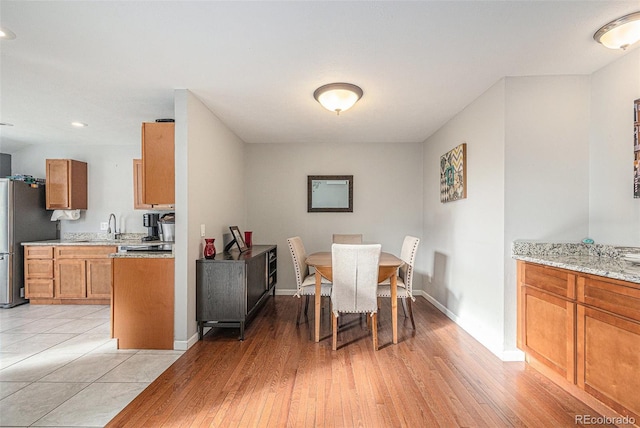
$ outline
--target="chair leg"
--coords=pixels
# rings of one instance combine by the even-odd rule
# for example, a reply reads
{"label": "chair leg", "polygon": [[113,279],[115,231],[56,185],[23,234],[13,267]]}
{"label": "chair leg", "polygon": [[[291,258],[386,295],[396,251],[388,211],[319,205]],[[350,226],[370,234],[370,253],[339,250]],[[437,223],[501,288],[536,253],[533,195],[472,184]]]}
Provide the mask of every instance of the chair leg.
{"label": "chair leg", "polygon": [[332,341],[332,350],[337,350],[337,337],[338,323],[338,319],[335,314],[336,313],[331,312],[332,320],[332,330],[333,334]]}
{"label": "chair leg", "polygon": [[374,351],[378,351],[378,347],[377,326],[377,313],[373,313],[372,320],[372,329],[373,343]]}
{"label": "chair leg", "polygon": [[402,306],[405,319],[407,316],[407,300],[406,298],[402,298]]}
{"label": "chair leg", "polygon": [[309,299],[309,295],[306,295],[305,298],[305,304],[304,313],[305,319],[308,323],[308,313]]}
{"label": "chair leg", "polygon": [[412,310],[412,305],[411,298],[406,298],[403,300],[406,300],[409,314],[413,329],[415,330],[416,328]]}
{"label": "chair leg", "polygon": [[296,326],[298,327],[300,323],[301,309],[302,304],[302,300],[299,296],[298,306],[297,307],[296,322]]}

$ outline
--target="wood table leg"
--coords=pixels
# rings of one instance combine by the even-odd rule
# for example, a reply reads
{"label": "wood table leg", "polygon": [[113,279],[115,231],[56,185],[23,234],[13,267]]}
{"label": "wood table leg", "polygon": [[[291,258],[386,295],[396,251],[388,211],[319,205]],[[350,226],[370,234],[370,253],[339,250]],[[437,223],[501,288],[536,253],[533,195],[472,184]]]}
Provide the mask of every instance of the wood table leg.
{"label": "wood table leg", "polygon": [[315,342],[319,342],[320,338],[320,325],[321,303],[321,277],[320,273],[316,270],[315,275],[315,294],[314,298],[315,306]]}
{"label": "wood table leg", "polygon": [[397,275],[395,272],[390,278],[391,301],[392,317],[392,324],[393,344],[397,344],[397,284]]}

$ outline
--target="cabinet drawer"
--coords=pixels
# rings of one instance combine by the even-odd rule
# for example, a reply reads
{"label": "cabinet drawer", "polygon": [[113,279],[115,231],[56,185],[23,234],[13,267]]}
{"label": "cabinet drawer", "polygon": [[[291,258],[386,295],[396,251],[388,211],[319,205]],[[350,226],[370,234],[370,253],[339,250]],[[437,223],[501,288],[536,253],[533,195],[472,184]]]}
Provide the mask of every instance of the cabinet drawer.
{"label": "cabinet drawer", "polygon": [[109,254],[117,253],[117,246],[55,246],[55,259],[68,258],[81,258],[85,259],[90,258],[108,258]]}
{"label": "cabinet drawer", "polygon": [[24,246],[24,252],[25,258],[30,259],[52,259],[54,254],[53,250],[54,246]]}
{"label": "cabinet drawer", "polygon": [[578,279],[578,302],[592,307],[600,309],[640,322],[640,289],[628,286],[628,283],[611,279],[606,279],[595,276],[580,276]]}
{"label": "cabinet drawer", "polygon": [[54,298],[54,283],[53,279],[26,279],[25,282],[25,298]]}
{"label": "cabinet drawer", "polygon": [[53,259],[27,259],[25,262],[25,274],[26,278],[30,279],[37,278],[53,278],[54,268]]}
{"label": "cabinet drawer", "polygon": [[530,287],[534,287],[538,289],[552,293],[558,296],[571,299],[575,299],[575,280],[576,276],[568,271],[530,263],[525,263],[522,275],[522,284]]}

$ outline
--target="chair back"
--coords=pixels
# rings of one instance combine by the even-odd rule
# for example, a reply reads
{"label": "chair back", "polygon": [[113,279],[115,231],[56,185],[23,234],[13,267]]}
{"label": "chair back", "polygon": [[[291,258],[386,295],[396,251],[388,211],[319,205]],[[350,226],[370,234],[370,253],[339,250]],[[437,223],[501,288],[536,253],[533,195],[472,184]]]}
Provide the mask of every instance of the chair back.
{"label": "chair back", "polygon": [[344,244],[362,244],[362,240],[363,234],[333,234],[332,241],[333,243]]}
{"label": "chair back", "polygon": [[405,263],[400,269],[399,275],[404,281],[408,295],[412,296],[412,280],[415,258],[420,240],[419,238],[411,236],[406,236],[403,242],[401,253],[401,258]]}
{"label": "chair back", "polygon": [[296,295],[302,290],[302,283],[307,275],[309,275],[309,268],[305,261],[307,256],[301,237],[297,236],[287,239],[293,262],[296,279],[297,290]]}
{"label": "chair back", "polygon": [[377,301],[377,291],[379,262],[381,250],[381,244],[360,245],[354,244],[332,244],[332,277],[333,285],[331,294],[332,310],[337,317],[339,312],[359,313],[364,312],[376,313],[378,308]]}

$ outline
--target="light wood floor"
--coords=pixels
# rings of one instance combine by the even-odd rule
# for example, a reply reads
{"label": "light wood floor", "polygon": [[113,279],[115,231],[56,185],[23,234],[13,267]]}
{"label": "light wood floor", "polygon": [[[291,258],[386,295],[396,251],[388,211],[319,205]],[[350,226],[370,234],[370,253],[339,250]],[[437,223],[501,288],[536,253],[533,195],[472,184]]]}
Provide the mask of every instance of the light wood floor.
{"label": "light wood floor", "polygon": [[380,351],[373,352],[370,333],[362,327],[357,316],[345,317],[336,352],[331,350],[330,316],[326,309],[323,318],[323,341],[315,344],[310,338],[313,321],[311,300],[309,322],[296,327],[295,318],[297,299],[290,296],[277,296],[269,299],[261,312],[247,328],[245,342],[237,341],[238,330],[214,330],[196,344],[110,422],[108,426],[189,427],[455,427],[575,427],[575,415],[599,416],[596,412],[561,389],[524,363],[503,363],[425,300],[419,297],[413,308],[418,331],[413,331],[399,308],[399,345],[391,345],[390,306],[386,300],[381,310],[379,331]]}

